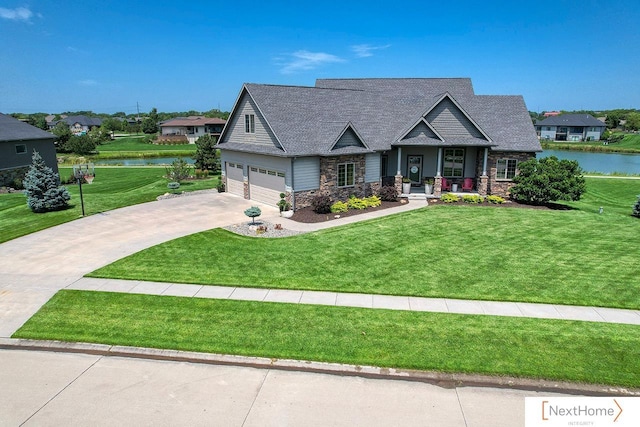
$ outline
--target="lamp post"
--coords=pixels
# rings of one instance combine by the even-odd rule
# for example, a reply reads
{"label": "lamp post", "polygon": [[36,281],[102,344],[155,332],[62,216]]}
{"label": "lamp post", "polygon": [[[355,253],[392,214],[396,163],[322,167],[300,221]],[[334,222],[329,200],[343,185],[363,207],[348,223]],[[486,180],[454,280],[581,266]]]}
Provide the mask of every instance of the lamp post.
{"label": "lamp post", "polygon": [[79,164],[73,166],[73,174],[76,179],[79,186],[79,190],[81,201],[82,212],[82,216],[85,216],[85,212],[84,205],[82,189],[82,181],[86,181],[89,185],[92,183],[95,177],[95,170],[93,162],[88,164]]}

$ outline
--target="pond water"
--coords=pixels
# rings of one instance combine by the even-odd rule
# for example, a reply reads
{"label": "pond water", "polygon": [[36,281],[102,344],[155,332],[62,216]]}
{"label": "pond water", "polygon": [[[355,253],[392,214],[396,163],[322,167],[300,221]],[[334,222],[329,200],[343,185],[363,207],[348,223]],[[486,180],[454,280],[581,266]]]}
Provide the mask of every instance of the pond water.
{"label": "pond water", "polygon": [[[98,166],[111,165],[136,166],[157,165],[170,165],[174,161],[178,159],[178,157],[159,157],[155,158],[136,158],[118,159],[98,160],[93,163]],[[194,164],[194,160],[189,157],[181,157],[185,162],[190,164]]]}
{"label": "pond water", "polygon": [[597,152],[590,152],[563,150],[553,150],[547,149],[537,155],[537,158],[553,156],[557,157],[558,159],[577,160],[581,168],[587,172],[597,172],[605,174],[610,174],[614,172],[619,172],[629,174],[640,174],[640,154],[603,153]]}

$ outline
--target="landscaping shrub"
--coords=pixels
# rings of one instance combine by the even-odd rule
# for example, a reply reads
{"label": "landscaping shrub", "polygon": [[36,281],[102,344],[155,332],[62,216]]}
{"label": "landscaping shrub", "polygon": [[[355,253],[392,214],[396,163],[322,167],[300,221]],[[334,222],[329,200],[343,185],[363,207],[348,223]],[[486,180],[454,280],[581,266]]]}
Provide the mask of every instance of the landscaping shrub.
{"label": "landscaping shrub", "polygon": [[169,189],[174,190],[178,189],[180,187],[180,183],[178,182],[173,181],[168,183],[167,186]]}
{"label": "landscaping shrub", "polygon": [[367,207],[377,207],[381,205],[381,199],[377,196],[373,195],[364,199],[367,205]]}
{"label": "landscaping shrub", "polygon": [[226,191],[224,181],[222,180],[220,180],[216,188],[217,188],[218,193],[222,193]]}
{"label": "landscaping shrub", "polygon": [[379,191],[379,198],[383,201],[388,201],[393,202],[397,201],[397,195],[396,190],[394,186],[383,186]]}
{"label": "landscaping shrub", "polygon": [[209,174],[209,170],[205,169],[206,170],[196,169],[195,171],[195,175],[196,179],[204,179],[208,178]]}
{"label": "landscaping shrub", "polygon": [[179,182],[187,179],[190,175],[191,168],[189,164],[181,158],[173,161],[171,165],[165,168],[166,172],[166,177],[172,181]]}
{"label": "landscaping shrub", "polygon": [[486,197],[486,201],[493,204],[501,204],[505,202],[505,199],[499,196],[491,195]]}
{"label": "landscaping shrub", "polygon": [[255,224],[255,218],[261,215],[261,211],[259,207],[257,206],[252,206],[244,211],[245,215],[251,218],[252,220],[252,224]]}
{"label": "landscaping shrub", "polygon": [[338,201],[331,205],[330,209],[331,213],[338,213],[347,212],[349,208],[347,203],[339,201]]}
{"label": "landscaping shrub", "polygon": [[60,186],[59,176],[51,168],[47,166],[38,152],[34,151],[32,157],[32,163],[25,177],[23,182],[25,189],[24,193],[27,197],[27,204],[32,211],[38,213],[67,209],[70,196],[67,190],[64,186]]}
{"label": "landscaping shrub", "polygon": [[638,199],[635,204],[633,208],[632,215],[636,217],[640,218],[640,195],[637,195]]}
{"label": "landscaping shrub", "polygon": [[477,204],[483,203],[484,199],[482,196],[478,195],[464,195],[462,199],[464,203],[468,203]]}
{"label": "landscaping shrub", "polygon": [[441,201],[445,203],[454,203],[459,201],[460,200],[458,196],[454,194],[448,193],[446,193],[441,196]]}
{"label": "landscaping shrub", "polygon": [[331,200],[328,194],[317,194],[312,200],[312,207],[313,211],[319,214],[326,214],[331,212]]}
{"label": "landscaping shrub", "polygon": [[585,179],[582,174],[582,170],[577,161],[569,160],[560,160],[554,156],[539,159],[535,158],[522,162],[518,166],[520,173],[513,178],[514,185],[511,189],[511,197],[518,202],[539,205],[558,200],[574,201],[579,200],[586,189]]}
{"label": "landscaping shrub", "polygon": [[355,209],[360,210],[365,209],[368,207],[366,201],[363,199],[358,198],[354,196],[352,196],[347,200],[347,205],[349,209]]}

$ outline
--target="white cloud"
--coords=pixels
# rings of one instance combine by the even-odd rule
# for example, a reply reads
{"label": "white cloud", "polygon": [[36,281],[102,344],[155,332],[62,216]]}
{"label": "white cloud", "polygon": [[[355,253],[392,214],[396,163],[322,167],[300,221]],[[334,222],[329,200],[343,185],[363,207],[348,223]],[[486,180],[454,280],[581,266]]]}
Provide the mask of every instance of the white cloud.
{"label": "white cloud", "polygon": [[30,9],[23,7],[19,7],[14,9],[0,8],[0,18],[17,21],[30,22],[34,14]]}
{"label": "white cloud", "polygon": [[305,50],[301,50],[290,54],[290,57],[281,70],[282,73],[287,74],[291,74],[300,71],[312,70],[326,64],[344,62],[344,59],[331,54],[320,52],[310,52]]}
{"label": "white cloud", "polygon": [[390,44],[384,45],[375,46],[367,44],[361,44],[359,45],[355,45],[351,46],[352,51],[356,54],[356,56],[360,58],[373,56],[372,52],[376,50],[380,50],[388,48],[391,46]]}
{"label": "white cloud", "polygon": [[78,81],[78,84],[82,86],[97,86],[98,84],[99,83],[95,80],[91,79],[84,79],[86,80],[82,80]]}

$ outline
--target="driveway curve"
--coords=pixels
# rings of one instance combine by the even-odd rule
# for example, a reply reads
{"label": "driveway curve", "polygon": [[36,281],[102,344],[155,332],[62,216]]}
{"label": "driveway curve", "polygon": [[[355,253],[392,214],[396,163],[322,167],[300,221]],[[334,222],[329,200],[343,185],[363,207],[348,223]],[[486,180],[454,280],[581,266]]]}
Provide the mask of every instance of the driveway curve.
{"label": "driveway curve", "polygon": [[246,200],[228,193],[202,192],[196,194],[135,205],[82,218],[0,244],[0,337],[9,337],[47,301],[59,290],[73,283],[86,274],[98,268],[149,247],[180,237],[206,230],[238,223],[248,220],[243,211],[251,206],[259,205],[265,218],[276,216],[278,212],[277,208]]}

